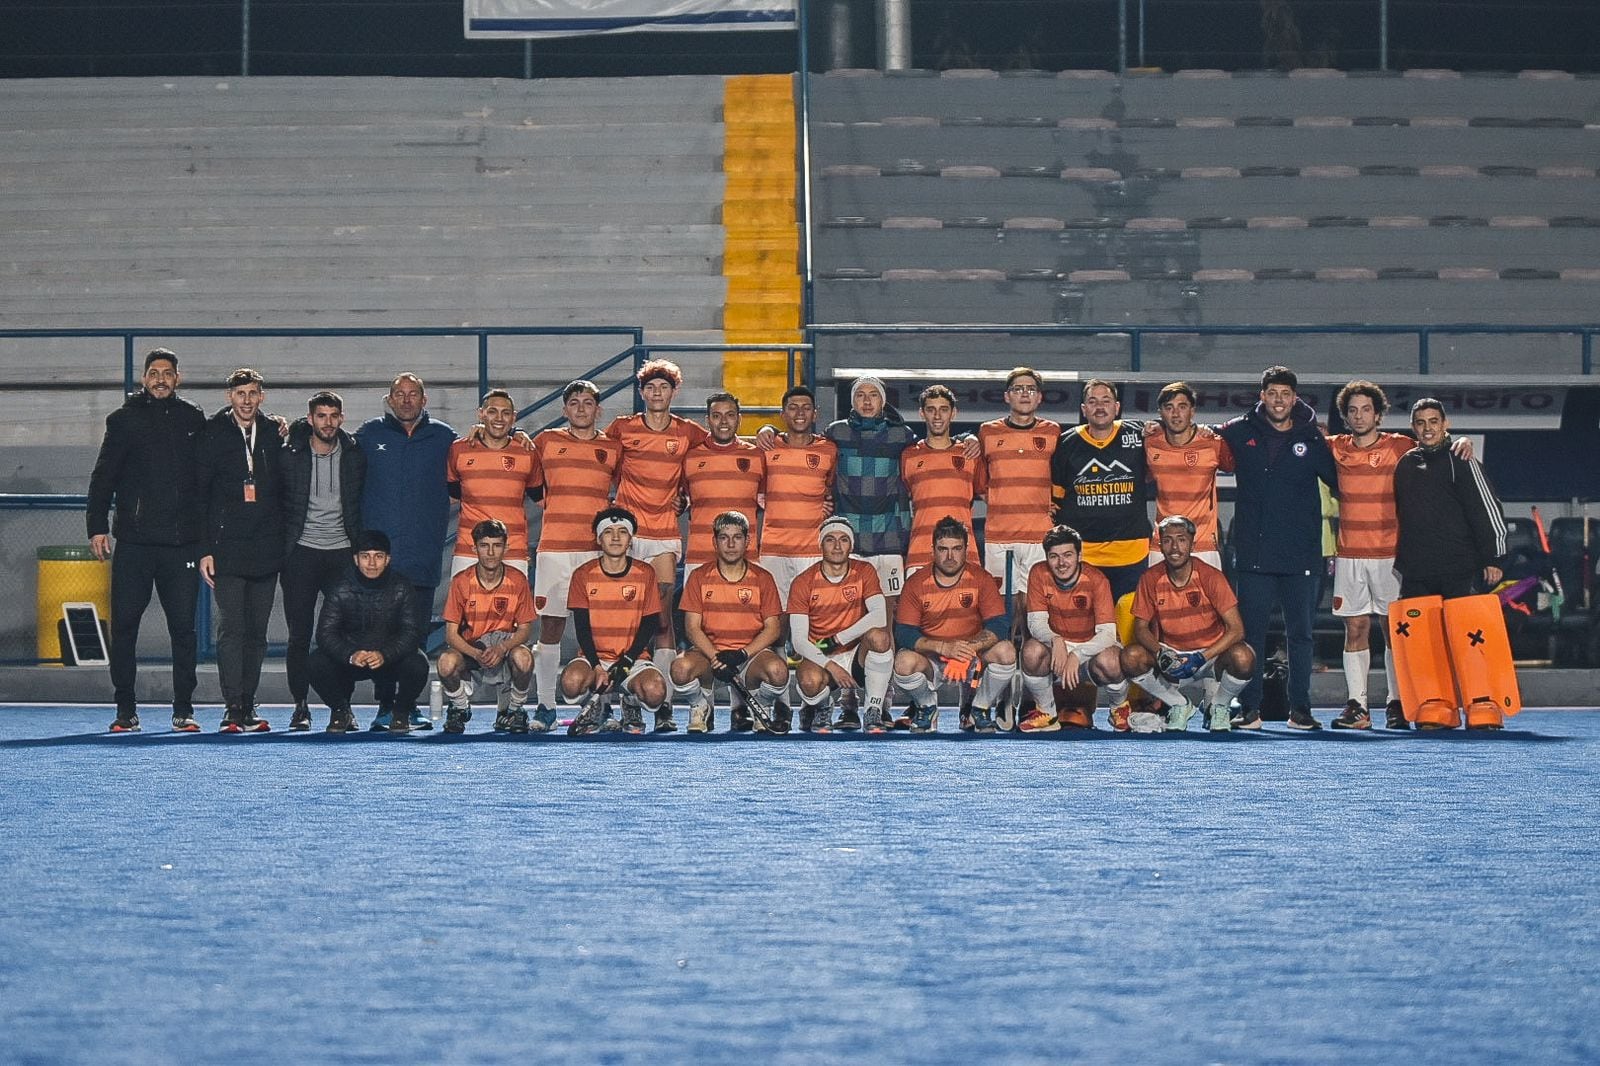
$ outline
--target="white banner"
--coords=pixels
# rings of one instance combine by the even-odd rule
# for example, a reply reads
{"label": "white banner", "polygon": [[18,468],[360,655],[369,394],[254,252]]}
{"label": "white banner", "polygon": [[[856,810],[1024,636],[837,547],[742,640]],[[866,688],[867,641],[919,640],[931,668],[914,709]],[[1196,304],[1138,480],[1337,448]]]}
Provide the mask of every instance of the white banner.
{"label": "white banner", "polygon": [[784,30],[796,27],[795,0],[465,0],[465,35],[469,38],[533,38],[644,31]]}

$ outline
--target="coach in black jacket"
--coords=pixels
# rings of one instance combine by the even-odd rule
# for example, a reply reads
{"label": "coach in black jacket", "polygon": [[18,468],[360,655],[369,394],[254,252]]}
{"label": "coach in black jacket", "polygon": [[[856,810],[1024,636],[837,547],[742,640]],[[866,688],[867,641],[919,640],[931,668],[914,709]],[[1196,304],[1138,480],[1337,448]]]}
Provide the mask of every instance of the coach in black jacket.
{"label": "coach in black jacket", "polygon": [[[139,729],[135,691],[137,643],[141,620],[154,588],[161,601],[171,643],[174,729],[196,731],[191,698],[196,686],[195,612],[199,583],[197,564],[202,536],[202,512],[196,505],[195,446],[206,419],[200,408],[176,395],[181,379],[175,353],[158,347],[145,355],[141,391],[133,394],[109,418],[88,489],[87,532],[95,558],[112,560],[109,666],[116,706],[115,732]],[[114,530],[108,518],[114,501],[116,509]]]}
{"label": "coach in black jacket", "polygon": [[226,382],[228,405],[206,422],[197,452],[197,488],[206,505],[205,548],[200,563],[200,574],[215,591],[219,620],[217,647],[218,676],[226,707],[222,728],[223,732],[267,731],[267,723],[255,716],[254,707],[279,569],[283,561],[282,466],[283,447],[279,424],[259,411],[266,394],[260,373],[243,367],[230,375]]}
{"label": "coach in black jacket", "polygon": [[390,568],[390,540],[384,532],[368,530],[354,537],[353,567],[325,599],[317,626],[317,645],[307,661],[311,685],[331,710],[328,732],[343,733],[355,728],[350,704],[356,683],[362,680],[387,681],[395,688],[398,707],[408,712],[392,714],[390,732],[409,732],[411,709],[428,678],[428,661],[419,649],[420,629],[413,604],[414,592],[410,581]]}
{"label": "coach in black jacket", "polygon": [[1321,728],[1310,712],[1310,683],[1314,651],[1312,632],[1324,561],[1321,552],[1321,507],[1318,479],[1336,493],[1337,467],[1311,407],[1298,399],[1296,375],[1286,367],[1274,366],[1263,372],[1260,401],[1251,412],[1218,428],[1234,455],[1237,490],[1232,540],[1236,554],[1235,577],[1246,639],[1256,656],[1256,673],[1239,698],[1241,708],[1233,724],[1242,728],[1260,728],[1259,710],[1267,628],[1274,603],[1281,604],[1284,613],[1289,667],[1290,728],[1309,730]]}
{"label": "coach in black jacket", "polygon": [[367,457],[350,434],[343,431],[342,399],[336,392],[322,391],[309,397],[308,416],[291,424],[283,467],[284,493],[285,560],[281,576],[284,614],[289,633],[286,654],[287,683],[296,705],[289,724],[292,730],[310,729],[307,662],[315,623],[315,609],[319,592],[325,599],[350,569],[353,539],[361,529],[361,504]]}
{"label": "coach in black jacket", "polygon": [[1411,406],[1411,422],[1420,444],[1400,459],[1393,479],[1400,536],[1395,567],[1401,576],[1401,597],[1437,595],[1452,599],[1493,588],[1503,578],[1507,528],[1501,504],[1477,461],[1453,453],[1448,421],[1440,400],[1422,397]]}

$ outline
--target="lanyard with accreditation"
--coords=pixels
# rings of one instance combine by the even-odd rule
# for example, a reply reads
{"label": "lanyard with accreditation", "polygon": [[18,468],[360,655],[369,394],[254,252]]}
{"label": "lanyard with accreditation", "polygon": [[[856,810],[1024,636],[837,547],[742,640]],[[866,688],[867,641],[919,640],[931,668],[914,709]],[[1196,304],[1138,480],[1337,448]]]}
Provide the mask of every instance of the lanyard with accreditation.
{"label": "lanyard with accreditation", "polygon": [[254,448],[256,436],[256,424],[253,418],[248,428],[241,427],[241,434],[244,440],[247,469],[247,475],[243,484],[243,496],[244,502],[253,504],[257,502],[256,484],[254,477]]}

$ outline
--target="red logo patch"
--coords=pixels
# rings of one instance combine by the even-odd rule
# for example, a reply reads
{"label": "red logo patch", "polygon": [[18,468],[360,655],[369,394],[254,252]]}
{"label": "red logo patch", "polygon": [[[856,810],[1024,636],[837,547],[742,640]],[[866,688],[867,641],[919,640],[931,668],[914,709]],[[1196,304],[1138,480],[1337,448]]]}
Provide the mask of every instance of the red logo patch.
{"label": "red logo patch", "polygon": [[751,459],[741,457],[736,459],[736,466],[741,473],[748,473],[751,469]]}
{"label": "red logo patch", "polygon": [[1033,447],[1037,451],[1044,451],[1047,445],[1047,441],[1045,437],[1041,436],[1036,436],[1032,438]]}
{"label": "red logo patch", "polygon": [[812,469],[816,469],[820,468],[820,456],[808,453],[806,457],[807,466]]}
{"label": "red logo patch", "polygon": [[974,595],[969,592],[962,592],[959,597],[960,606],[964,609],[969,609],[974,605],[975,599]]}
{"label": "red logo patch", "polygon": [[502,468],[509,471],[514,469],[516,464],[515,459],[510,456],[501,456],[501,462]]}
{"label": "red logo patch", "polygon": [[1187,603],[1191,607],[1195,607],[1199,606],[1201,599],[1199,591],[1191,591],[1186,594]]}
{"label": "red logo patch", "polygon": [[609,465],[611,458],[607,449],[598,447],[594,449],[595,460],[600,463]]}
{"label": "red logo patch", "polygon": [[754,590],[747,587],[741,587],[738,591],[738,596],[739,602],[743,605],[748,605],[753,601],[754,595]]}
{"label": "red logo patch", "polygon": [[629,585],[623,586],[621,594],[624,601],[631,602],[638,599],[639,589],[637,585]]}
{"label": "red logo patch", "polygon": [[952,462],[953,466],[956,471],[964,471],[966,460],[964,456],[959,455],[952,458]]}
{"label": "red logo patch", "polygon": [[1087,608],[1089,603],[1088,597],[1084,595],[1077,595],[1073,597],[1073,607],[1080,610]]}
{"label": "red logo patch", "polygon": [[1199,458],[1197,453],[1191,451],[1184,454],[1185,464],[1191,467],[1197,467],[1199,464]]}
{"label": "red logo patch", "polygon": [[670,439],[665,442],[665,448],[668,455],[675,455],[678,451],[680,442],[676,439]]}
{"label": "red logo patch", "polygon": [[860,589],[854,584],[842,586],[842,594],[844,599],[848,602],[854,602],[859,599]]}
{"label": "red logo patch", "polygon": [[1382,456],[1375,450],[1368,455],[1368,463],[1370,467],[1377,468],[1381,466],[1382,462]]}
{"label": "red logo patch", "polygon": [[536,596],[536,609],[542,614],[547,605],[547,597],[543,596]]}
{"label": "red logo patch", "polygon": [[497,596],[492,599],[492,610],[498,614],[504,614],[507,610],[509,606],[509,597]]}

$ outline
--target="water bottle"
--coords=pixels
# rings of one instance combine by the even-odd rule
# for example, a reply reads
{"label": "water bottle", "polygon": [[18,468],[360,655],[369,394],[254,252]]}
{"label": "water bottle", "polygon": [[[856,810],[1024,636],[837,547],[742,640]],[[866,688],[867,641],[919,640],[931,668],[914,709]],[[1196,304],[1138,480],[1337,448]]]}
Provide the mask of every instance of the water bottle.
{"label": "water bottle", "polygon": [[442,684],[438,679],[431,682],[429,699],[430,717],[432,721],[437,722],[441,719],[443,710],[443,695]]}

